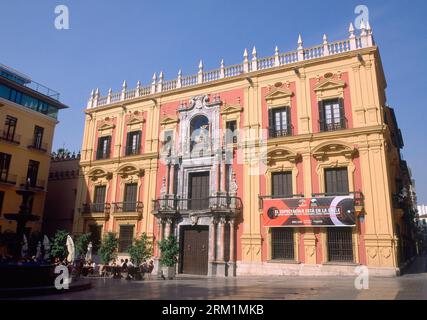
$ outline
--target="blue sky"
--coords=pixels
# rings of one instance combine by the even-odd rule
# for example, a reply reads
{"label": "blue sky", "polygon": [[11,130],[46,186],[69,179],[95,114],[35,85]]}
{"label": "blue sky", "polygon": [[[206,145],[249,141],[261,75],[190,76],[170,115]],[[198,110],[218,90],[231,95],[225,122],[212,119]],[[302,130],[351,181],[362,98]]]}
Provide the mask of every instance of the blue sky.
{"label": "blue sky", "polygon": [[[227,65],[241,62],[243,50],[256,45],[259,57],[273,54],[275,45],[282,51],[295,50],[298,33],[302,33],[305,47],[320,44],[323,33],[327,34],[330,40],[338,40],[347,37],[348,24],[356,18],[354,8],[361,3],[368,7],[376,41],[380,48],[385,72],[388,83],[387,95],[389,104],[395,108],[398,121],[403,133],[405,144],[403,154],[411,167],[416,180],[419,203],[427,203],[427,171],[424,165],[427,160],[427,149],[425,144],[427,136],[426,113],[427,87],[425,77],[427,73],[427,25],[424,21],[427,13],[427,2],[423,0],[401,1],[230,1],[183,0],[179,1],[133,1],[129,0],[113,1],[62,0],[54,1],[0,0],[0,35],[1,41],[0,62],[20,70],[34,79],[60,92],[62,101],[72,107],[60,113],[60,121],[55,134],[54,149],[64,146],[71,150],[80,150],[83,130],[83,111],[91,90],[98,87],[104,95],[110,86],[116,92],[125,78],[131,87],[140,79],[144,85],[149,83],[154,72],[163,71],[166,79],[174,78],[181,67],[184,75],[196,73],[199,60],[203,59],[206,69],[217,68],[222,57]],[[68,5],[70,15],[70,30],[58,30],[54,28],[55,7],[62,4]]]}

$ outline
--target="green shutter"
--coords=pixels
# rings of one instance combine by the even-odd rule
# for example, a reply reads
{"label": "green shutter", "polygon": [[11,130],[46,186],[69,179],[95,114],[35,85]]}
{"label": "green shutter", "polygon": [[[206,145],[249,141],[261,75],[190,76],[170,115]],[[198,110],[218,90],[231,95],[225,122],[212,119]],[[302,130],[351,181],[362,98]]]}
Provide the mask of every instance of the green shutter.
{"label": "green shutter", "polygon": [[325,117],[324,106],[323,101],[319,101],[318,103],[319,115],[319,131],[325,131],[326,126]]}

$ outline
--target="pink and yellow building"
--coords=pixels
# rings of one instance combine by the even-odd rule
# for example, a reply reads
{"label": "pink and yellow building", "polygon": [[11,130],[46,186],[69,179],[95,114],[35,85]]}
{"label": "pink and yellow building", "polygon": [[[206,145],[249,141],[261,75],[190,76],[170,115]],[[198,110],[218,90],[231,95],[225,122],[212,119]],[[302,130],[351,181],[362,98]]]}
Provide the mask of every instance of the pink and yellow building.
{"label": "pink and yellow building", "polygon": [[[153,76],[152,84],[129,89],[124,81],[121,92],[101,96],[98,89],[92,92],[85,113],[86,121],[80,165],[83,173],[79,182],[73,229],[75,233],[94,232],[99,235],[116,231],[120,241],[119,251],[124,252],[133,239],[144,232],[154,241],[173,235],[178,238],[181,251],[177,270],[181,273],[227,276],[247,274],[353,274],[356,265],[366,265],[373,274],[396,275],[412,251],[410,206],[400,194],[406,183],[405,172],[406,164],[399,154],[403,144],[393,111],[386,103],[386,83],[378,47],[374,42],[370,26],[362,24],[357,35],[351,24],[347,40],[329,42],[325,34],[322,45],[304,48],[301,36],[294,51],[282,53],[276,48],[273,56],[259,59],[255,47],[250,57],[246,49],[241,63],[227,67],[222,60],[219,70],[205,71],[200,61],[198,74],[185,76],[179,71],[177,79],[165,80],[162,73]],[[158,258],[159,252],[155,247],[154,256]]]}

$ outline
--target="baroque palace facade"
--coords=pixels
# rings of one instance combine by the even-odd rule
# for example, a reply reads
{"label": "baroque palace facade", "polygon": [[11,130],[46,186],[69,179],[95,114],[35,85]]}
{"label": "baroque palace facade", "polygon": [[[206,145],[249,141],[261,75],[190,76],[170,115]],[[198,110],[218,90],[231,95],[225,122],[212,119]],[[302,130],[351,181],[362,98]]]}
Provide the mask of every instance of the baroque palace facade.
{"label": "baroque palace facade", "polygon": [[[410,219],[405,216],[404,197],[398,197],[403,187],[406,164],[401,157],[402,140],[392,109],[386,105],[386,83],[378,48],[374,43],[371,28],[362,22],[359,34],[350,26],[348,39],[330,43],[325,35],[321,45],[307,49],[299,36],[297,51],[280,53],[277,47],[273,56],[258,59],[255,47],[250,57],[245,49],[242,63],[230,66],[221,65],[218,70],[204,71],[200,61],[198,74],[184,77],[180,70],[176,79],[165,81],[162,73],[154,76],[150,85],[128,89],[125,81],[120,92],[101,96],[98,89],[92,92],[85,113],[86,120],[80,164],[82,173],[79,181],[73,231],[77,234],[89,231],[98,236],[115,231],[119,237],[119,252],[124,252],[133,239],[145,232],[154,242],[174,234],[180,243],[179,273],[229,276],[247,274],[354,274],[355,265],[367,265],[374,274],[396,275],[413,248]],[[157,262],[159,251],[155,245],[154,254]]]}

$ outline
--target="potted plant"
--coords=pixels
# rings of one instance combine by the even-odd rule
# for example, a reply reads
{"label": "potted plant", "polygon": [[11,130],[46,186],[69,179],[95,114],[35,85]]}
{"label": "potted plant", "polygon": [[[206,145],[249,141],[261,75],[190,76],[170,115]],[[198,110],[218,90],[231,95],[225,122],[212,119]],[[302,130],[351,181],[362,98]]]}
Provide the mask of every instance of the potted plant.
{"label": "potted plant", "polygon": [[139,239],[135,239],[134,243],[130,246],[127,251],[129,254],[132,262],[138,270],[135,274],[136,280],[142,280],[141,274],[139,270],[140,265],[149,258],[151,257],[152,253],[152,245],[147,236],[144,232]]}
{"label": "potted plant", "polygon": [[68,234],[69,235],[67,231],[62,230],[58,230],[55,235],[53,239],[53,242],[51,248],[51,253],[52,257],[60,259],[60,261],[63,261],[67,255],[66,242]]}
{"label": "potted plant", "polygon": [[77,255],[80,258],[85,255],[86,252],[91,238],[91,233],[86,233],[88,234],[83,234],[78,237],[75,244]]}
{"label": "potted plant", "polygon": [[160,251],[161,251],[160,257],[161,269],[163,276],[168,279],[173,279],[175,276],[175,268],[178,257],[179,251],[179,246],[175,237],[171,236],[162,240],[158,242]]}
{"label": "potted plant", "polygon": [[116,250],[118,246],[118,240],[116,234],[112,232],[108,232],[102,240],[101,245],[98,251],[100,258],[101,263],[107,265],[109,264],[111,260],[116,258]]}

